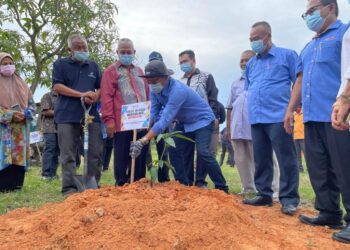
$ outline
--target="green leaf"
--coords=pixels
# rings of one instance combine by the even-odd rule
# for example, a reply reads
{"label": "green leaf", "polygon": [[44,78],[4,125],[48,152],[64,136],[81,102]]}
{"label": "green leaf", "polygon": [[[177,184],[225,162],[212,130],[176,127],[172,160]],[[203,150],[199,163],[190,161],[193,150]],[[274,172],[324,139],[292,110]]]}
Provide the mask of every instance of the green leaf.
{"label": "green leaf", "polygon": [[176,146],[174,139],[170,137],[166,137],[168,138],[164,138],[165,143],[170,146],[175,148]]}
{"label": "green leaf", "polygon": [[189,141],[195,143],[195,141],[190,138],[185,136],[182,134],[175,134],[174,137],[175,137]]}
{"label": "green leaf", "polygon": [[158,166],[161,168],[163,168],[165,162],[163,160],[159,160],[158,162]]}
{"label": "green leaf", "polygon": [[166,161],[164,162],[167,167],[174,173],[176,172],[174,167],[172,166],[170,162]]}
{"label": "green leaf", "polygon": [[158,169],[156,167],[152,167],[150,170],[151,181],[154,182],[156,182],[158,179]]}
{"label": "green leaf", "polygon": [[161,139],[163,139],[164,135],[165,134],[159,134],[156,139],[157,144]]}

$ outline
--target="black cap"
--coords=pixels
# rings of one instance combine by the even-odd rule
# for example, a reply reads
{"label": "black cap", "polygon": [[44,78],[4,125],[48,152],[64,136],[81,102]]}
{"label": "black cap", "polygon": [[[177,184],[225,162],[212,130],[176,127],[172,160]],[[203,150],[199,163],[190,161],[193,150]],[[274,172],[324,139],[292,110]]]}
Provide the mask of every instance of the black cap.
{"label": "black cap", "polygon": [[161,61],[159,60],[154,60],[150,62],[145,66],[145,75],[140,77],[149,78],[153,78],[158,77],[169,76],[173,74],[174,72],[167,69],[166,65]]}
{"label": "black cap", "polygon": [[154,60],[158,60],[163,61],[162,55],[158,52],[154,51],[149,55],[149,62],[150,62]]}

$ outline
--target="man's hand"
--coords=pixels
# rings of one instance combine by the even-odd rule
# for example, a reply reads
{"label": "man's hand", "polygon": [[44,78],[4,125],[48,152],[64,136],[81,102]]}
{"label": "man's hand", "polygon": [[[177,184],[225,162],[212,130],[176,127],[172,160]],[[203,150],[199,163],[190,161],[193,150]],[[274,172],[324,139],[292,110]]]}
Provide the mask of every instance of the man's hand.
{"label": "man's hand", "polygon": [[219,120],[217,119],[215,119],[214,124],[214,129],[218,129],[219,127]]}
{"label": "man's hand", "polygon": [[293,131],[294,119],[293,111],[289,109],[287,109],[284,119],[284,128],[286,132],[286,133],[291,134],[292,134]]}
{"label": "man's hand", "polygon": [[108,125],[106,127],[107,135],[109,138],[113,138],[116,131],[115,125],[113,124]]}
{"label": "man's hand", "polygon": [[347,117],[349,113],[350,107],[350,103],[348,102],[344,102],[340,97],[334,105],[333,104],[332,119],[332,125],[335,129],[340,130],[345,130],[349,129],[349,125],[348,122],[346,122]]}
{"label": "man's hand", "polygon": [[142,149],[144,145],[140,140],[138,140],[134,143],[131,143],[130,148],[130,155],[132,158],[136,158],[141,154],[142,150]]}
{"label": "man's hand", "polygon": [[230,129],[227,128],[226,131],[226,139],[228,143],[231,143],[231,133]]}
{"label": "man's hand", "polygon": [[13,114],[12,121],[19,123],[24,121],[25,119],[25,117],[24,113],[20,112],[14,112]]}
{"label": "man's hand", "polygon": [[88,91],[84,93],[83,92],[82,97],[84,97],[85,104],[86,102],[89,106],[90,105],[96,102],[98,98],[98,97],[97,93],[96,93],[92,91]]}

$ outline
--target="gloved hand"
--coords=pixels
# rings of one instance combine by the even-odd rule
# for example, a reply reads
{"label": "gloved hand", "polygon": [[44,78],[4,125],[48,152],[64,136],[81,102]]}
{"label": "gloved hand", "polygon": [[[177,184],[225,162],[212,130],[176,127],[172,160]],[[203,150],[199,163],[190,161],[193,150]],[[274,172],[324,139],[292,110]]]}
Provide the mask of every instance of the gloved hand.
{"label": "gloved hand", "polygon": [[142,150],[142,149],[144,145],[140,140],[138,140],[134,143],[131,143],[130,148],[130,155],[132,158],[136,158],[141,154]]}

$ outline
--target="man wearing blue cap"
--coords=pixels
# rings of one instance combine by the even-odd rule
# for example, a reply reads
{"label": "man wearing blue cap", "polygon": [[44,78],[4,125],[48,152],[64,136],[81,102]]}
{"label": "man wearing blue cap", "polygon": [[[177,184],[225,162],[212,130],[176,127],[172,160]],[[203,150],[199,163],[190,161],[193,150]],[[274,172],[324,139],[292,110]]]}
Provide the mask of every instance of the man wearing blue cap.
{"label": "man wearing blue cap", "polygon": [[[155,60],[146,65],[144,78],[148,80],[151,92],[150,98],[151,102],[151,120],[157,120],[147,134],[130,146],[130,153],[132,157],[136,157],[140,155],[143,147],[149,143],[149,141],[165,130],[175,120],[182,124],[184,129],[184,135],[194,140],[198,154],[203,161],[203,165],[207,168],[209,176],[215,185],[215,188],[228,192],[226,181],[216,160],[210,152],[211,135],[214,128],[215,117],[208,103],[195,92],[187,86],[171,77],[171,73],[166,67],[164,63],[158,60]],[[185,166],[183,154],[186,149],[192,142],[185,140],[177,140],[175,150],[177,155],[172,160],[175,170],[175,179],[188,186],[189,182],[186,171],[191,166]],[[160,112],[164,106],[163,112]]]}

